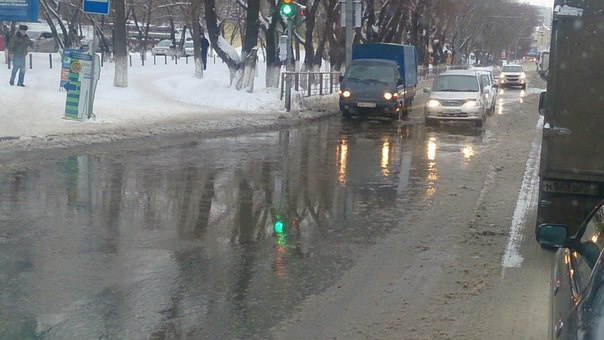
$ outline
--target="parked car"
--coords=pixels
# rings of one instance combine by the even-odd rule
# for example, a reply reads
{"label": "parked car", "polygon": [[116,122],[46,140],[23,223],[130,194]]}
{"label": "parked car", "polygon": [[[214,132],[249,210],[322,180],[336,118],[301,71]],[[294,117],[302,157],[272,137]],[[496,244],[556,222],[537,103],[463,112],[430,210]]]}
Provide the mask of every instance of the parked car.
{"label": "parked car", "polygon": [[52,33],[48,31],[42,31],[28,30],[26,33],[33,42],[34,43],[33,52],[53,53],[58,51],[59,47],[57,43],[54,38]]}
{"label": "parked car", "polygon": [[194,44],[193,40],[188,40],[184,42],[184,55],[187,56],[193,56],[194,54]]}
{"label": "parked car", "polygon": [[426,125],[431,125],[439,121],[470,121],[474,122],[476,126],[481,127],[484,123],[486,119],[486,109],[488,100],[487,96],[489,92],[485,87],[481,78],[478,72],[471,70],[451,70],[440,73],[434,80],[431,88],[424,88],[423,92],[430,94],[424,106],[425,120]]}
{"label": "parked car", "polygon": [[514,64],[509,64],[502,67],[500,74],[498,79],[500,87],[519,86],[523,89],[526,89],[527,83],[526,74],[523,69],[522,65]]}
{"label": "parked car", "polygon": [[495,108],[498,91],[498,85],[494,78],[492,68],[473,68],[472,70],[477,71],[480,75],[483,82],[484,88],[488,90],[487,99],[487,110],[494,113]]}
{"label": "parked car", "polygon": [[171,56],[176,55],[176,48],[172,40],[168,39],[164,39],[166,40],[161,40],[158,44],[153,47],[151,51],[152,55],[166,55]]}
{"label": "parked car", "polygon": [[575,235],[570,235],[568,226],[560,224],[540,224],[537,229],[537,240],[545,247],[558,248],[553,265],[551,288],[552,292],[548,328],[549,339],[604,339],[604,320],[602,316],[604,312],[604,256],[602,255],[604,247],[604,201],[601,201],[587,217],[580,227]]}

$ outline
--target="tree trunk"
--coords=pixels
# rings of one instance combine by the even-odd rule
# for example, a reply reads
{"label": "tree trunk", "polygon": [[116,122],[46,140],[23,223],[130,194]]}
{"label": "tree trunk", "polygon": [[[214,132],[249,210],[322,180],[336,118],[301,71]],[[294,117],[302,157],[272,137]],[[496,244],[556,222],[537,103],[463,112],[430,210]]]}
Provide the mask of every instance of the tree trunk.
{"label": "tree trunk", "polygon": [[201,32],[199,23],[199,19],[201,7],[201,0],[191,0],[191,14],[192,32],[192,36],[194,44],[194,60],[195,70],[194,77],[198,79],[203,79],[203,68],[201,56],[201,42],[200,38]]}
{"label": "tree trunk", "polygon": [[128,87],[128,54],[127,47],[126,16],[124,0],[114,0],[112,1],[114,8],[114,17],[115,21],[114,26],[114,51],[115,63],[114,86],[117,87]]}
{"label": "tree trunk", "polygon": [[244,62],[243,88],[247,89],[247,93],[252,93],[254,89],[254,80],[256,71],[258,47],[254,47],[246,56]]}
{"label": "tree trunk", "polygon": [[281,66],[281,61],[279,60],[278,49],[279,33],[278,35],[277,26],[279,22],[279,15],[276,15],[277,11],[274,0],[267,0],[267,1],[271,7],[269,10],[271,20],[265,33],[266,39],[266,65],[267,63],[266,72],[266,82],[265,86],[268,88],[279,88],[279,82]]}
{"label": "tree trunk", "polygon": [[218,16],[216,12],[216,0],[204,0],[205,12],[205,18],[207,27],[207,31],[211,45],[218,56],[222,59],[229,69],[231,84],[240,84],[243,76],[241,69],[241,58],[235,49],[221,36],[218,24]]}

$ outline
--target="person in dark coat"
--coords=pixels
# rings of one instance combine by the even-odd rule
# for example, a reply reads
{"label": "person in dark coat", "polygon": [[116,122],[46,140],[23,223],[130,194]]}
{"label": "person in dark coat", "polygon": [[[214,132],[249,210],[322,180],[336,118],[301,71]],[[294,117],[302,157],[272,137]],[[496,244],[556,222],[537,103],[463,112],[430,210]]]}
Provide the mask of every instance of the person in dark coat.
{"label": "person in dark coat", "polygon": [[208,39],[206,38],[205,37],[203,33],[202,32],[200,36],[201,44],[201,54],[203,66],[203,69],[206,70],[207,62],[207,57],[209,46],[210,45]]}
{"label": "person in dark coat", "polygon": [[9,55],[13,66],[9,83],[10,85],[14,85],[15,78],[18,70],[19,72],[19,76],[17,82],[18,86],[24,87],[24,78],[26,70],[26,57],[29,52],[29,49],[33,49],[33,42],[26,33],[28,27],[25,25],[19,25],[18,30],[10,40],[8,47]]}

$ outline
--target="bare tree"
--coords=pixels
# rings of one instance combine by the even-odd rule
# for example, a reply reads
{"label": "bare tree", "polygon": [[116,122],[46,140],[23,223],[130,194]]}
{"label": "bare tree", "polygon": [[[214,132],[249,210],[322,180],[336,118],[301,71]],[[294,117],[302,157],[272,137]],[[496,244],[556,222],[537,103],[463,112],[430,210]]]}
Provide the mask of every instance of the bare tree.
{"label": "bare tree", "polygon": [[114,13],[114,57],[115,63],[114,86],[117,87],[128,87],[128,56],[127,43],[126,21],[125,0],[113,0],[112,2]]}

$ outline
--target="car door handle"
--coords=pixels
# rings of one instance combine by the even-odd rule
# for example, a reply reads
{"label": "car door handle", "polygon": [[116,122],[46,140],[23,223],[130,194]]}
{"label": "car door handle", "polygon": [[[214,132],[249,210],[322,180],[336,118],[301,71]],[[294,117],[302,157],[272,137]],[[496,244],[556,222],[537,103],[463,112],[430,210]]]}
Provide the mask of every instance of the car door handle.
{"label": "car door handle", "polygon": [[563,324],[562,320],[558,320],[554,328],[554,333],[556,337],[558,337],[560,336],[562,332],[564,327],[564,322]]}
{"label": "car door handle", "polygon": [[560,282],[561,281],[557,280],[554,282],[553,289],[553,293],[554,297],[558,292],[560,287]]}

